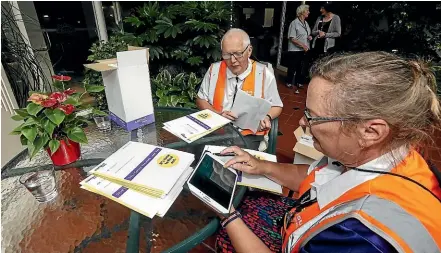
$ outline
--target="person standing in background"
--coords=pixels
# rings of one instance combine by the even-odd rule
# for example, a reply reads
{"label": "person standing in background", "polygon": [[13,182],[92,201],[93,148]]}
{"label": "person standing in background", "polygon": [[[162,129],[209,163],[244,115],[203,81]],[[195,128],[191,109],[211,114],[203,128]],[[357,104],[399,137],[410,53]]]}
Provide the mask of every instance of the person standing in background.
{"label": "person standing in background", "polygon": [[332,3],[327,3],[321,7],[320,11],[322,15],[318,18],[313,28],[312,32],[312,36],[314,37],[312,45],[313,50],[312,51],[314,55],[314,60],[315,60],[325,55],[335,53],[336,46],[336,42],[341,35],[341,20],[339,16],[333,13],[334,9]]}
{"label": "person standing in background", "polygon": [[306,58],[306,54],[310,49],[310,41],[312,40],[311,31],[309,24],[305,21],[309,15],[309,5],[300,5],[296,11],[297,18],[291,22],[288,32],[288,40],[289,38],[288,47],[288,71],[286,79],[286,86],[290,88],[296,85],[295,92],[297,95],[299,92],[298,88],[301,88],[305,82],[305,77],[303,76],[302,67]]}

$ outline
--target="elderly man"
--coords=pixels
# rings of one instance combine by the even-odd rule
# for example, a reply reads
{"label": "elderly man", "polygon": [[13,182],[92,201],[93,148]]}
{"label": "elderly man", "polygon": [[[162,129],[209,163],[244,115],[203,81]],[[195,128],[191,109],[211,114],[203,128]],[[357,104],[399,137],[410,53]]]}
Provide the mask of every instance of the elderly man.
{"label": "elderly man", "polygon": [[264,139],[264,135],[268,132],[271,127],[271,120],[279,116],[282,110],[283,105],[278,92],[274,74],[263,64],[250,60],[252,52],[252,48],[248,34],[242,30],[234,28],[226,32],[222,39],[221,44],[222,55],[223,61],[212,64],[206,74],[201,85],[196,102],[199,109],[209,109],[218,113],[226,118],[234,121],[237,117],[231,110],[237,89],[241,89],[251,95],[263,98],[270,102],[272,106],[265,117],[260,123],[259,131],[255,134],[249,130],[242,131],[249,148],[257,150],[261,141]]}

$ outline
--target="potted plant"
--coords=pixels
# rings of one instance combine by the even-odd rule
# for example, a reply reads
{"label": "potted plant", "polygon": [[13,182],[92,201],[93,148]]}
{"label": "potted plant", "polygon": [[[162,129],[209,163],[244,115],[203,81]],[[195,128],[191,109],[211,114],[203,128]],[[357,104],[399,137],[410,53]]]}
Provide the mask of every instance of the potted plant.
{"label": "potted plant", "polygon": [[101,86],[92,86],[84,85],[84,92],[78,92],[71,88],[68,88],[66,83],[72,79],[67,76],[52,76],[55,81],[53,85],[58,91],[50,93],[33,92],[28,99],[28,104],[26,108],[16,109],[16,115],[12,116],[12,120],[21,121],[25,121],[10,134],[20,135],[21,144],[26,146],[31,160],[40,150],[45,149],[52,160],[53,164],[59,166],[69,164],[79,159],[80,155],[80,144],[87,143],[87,138],[83,128],[90,123],[85,116],[78,114],[78,112],[92,106],[83,104],[82,99],[86,93],[99,92],[105,87]]}

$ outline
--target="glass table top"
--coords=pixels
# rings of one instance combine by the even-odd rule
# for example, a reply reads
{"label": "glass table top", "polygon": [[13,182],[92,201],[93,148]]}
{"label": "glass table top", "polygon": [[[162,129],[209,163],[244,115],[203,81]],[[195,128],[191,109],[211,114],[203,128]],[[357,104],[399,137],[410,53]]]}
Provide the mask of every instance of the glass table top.
{"label": "glass table top", "polygon": [[[81,160],[62,168],[56,168],[58,195],[53,201],[46,203],[38,203],[35,199],[18,180],[20,175],[28,171],[51,168],[51,161],[47,154],[43,151],[30,161],[25,151],[18,155],[2,169],[2,203],[1,207],[2,241],[2,252],[126,252],[126,248],[131,210],[102,196],[80,189],[79,184],[86,176],[89,170],[131,140],[176,149],[195,154],[194,166],[198,160],[205,145],[236,146],[245,147],[245,143],[239,132],[231,125],[227,125],[204,137],[190,144],[185,143],[162,128],[164,122],[190,114],[192,110],[177,108],[156,108],[155,113],[155,123],[130,132],[124,130],[112,123],[112,131],[105,133],[99,132],[94,124],[85,129],[89,142],[81,147]],[[204,227],[216,215],[200,201],[184,189],[164,218],[156,217],[152,220],[142,216],[139,225],[139,252],[160,252],[182,241]]]}

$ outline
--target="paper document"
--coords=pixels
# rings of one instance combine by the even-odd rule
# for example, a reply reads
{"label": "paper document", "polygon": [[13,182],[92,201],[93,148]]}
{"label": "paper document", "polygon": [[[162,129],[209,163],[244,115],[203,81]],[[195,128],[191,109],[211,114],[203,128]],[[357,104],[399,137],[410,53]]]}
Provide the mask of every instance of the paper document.
{"label": "paper document", "polygon": [[153,197],[162,198],[166,196],[170,191],[184,171],[189,167],[194,160],[194,155],[189,153],[184,152],[137,142],[129,142],[121,148],[89,172],[89,173],[116,183],[134,190],[136,190]]}
{"label": "paper document", "polygon": [[302,135],[299,141],[301,143],[310,147],[314,147],[314,142],[312,136],[304,134],[305,135]]}
{"label": "paper document", "polygon": [[108,198],[142,214],[152,219],[156,215],[160,217],[163,217],[177,198],[182,190],[185,183],[193,170],[190,166],[181,176],[166,197],[162,199],[155,198],[130,189],[99,177],[91,175],[81,182],[80,181],[81,188],[90,191]]}
{"label": "paper document", "polygon": [[[282,194],[282,186],[263,175],[252,175],[244,172],[240,172],[239,175],[237,184],[240,185],[247,186],[264,190],[272,192],[278,194]],[[263,152],[255,151],[256,150],[243,149],[247,152],[259,159],[268,161],[277,162],[277,159],[275,155],[268,154]],[[203,151],[203,153],[207,151],[213,153],[219,153],[227,147],[220,146],[216,146],[206,145]],[[233,157],[221,156],[217,157],[224,162],[229,161]]]}
{"label": "paper document", "polygon": [[171,121],[165,123],[163,128],[176,136],[180,138],[188,143],[190,143],[222,127],[231,121],[210,110],[206,109]]}
{"label": "paper document", "polygon": [[234,121],[234,125],[242,129],[248,129],[255,133],[256,133],[259,126],[261,120],[263,120],[268,113],[271,108],[271,103],[264,99],[251,96],[242,90],[238,90],[236,96],[233,106],[231,110],[238,118]]}

